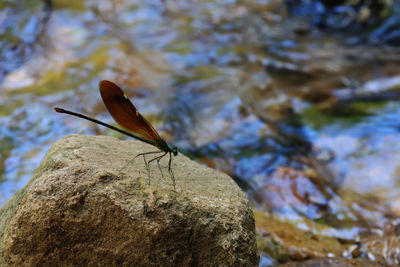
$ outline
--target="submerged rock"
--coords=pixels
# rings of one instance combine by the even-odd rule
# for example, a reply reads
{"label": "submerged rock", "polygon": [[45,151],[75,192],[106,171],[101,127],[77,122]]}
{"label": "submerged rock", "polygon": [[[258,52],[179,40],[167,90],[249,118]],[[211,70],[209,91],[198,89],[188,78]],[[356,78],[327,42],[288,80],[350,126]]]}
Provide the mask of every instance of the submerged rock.
{"label": "submerged rock", "polygon": [[[142,152],[151,151],[151,147],[136,141],[121,141],[111,137],[99,136],[72,135],[56,142],[49,151],[36,173],[25,188],[15,194],[0,210],[0,266],[27,265],[31,266],[90,265],[112,266],[116,265],[137,266],[257,266],[259,260],[255,236],[254,218],[245,195],[229,176],[200,165],[179,154],[173,161],[173,168],[176,179],[176,192],[169,177],[162,177],[155,163],[150,166],[151,174],[151,183],[149,187],[147,174],[142,158],[137,158],[135,162],[122,169],[135,155]],[[168,161],[163,159],[160,163],[164,173],[168,175],[167,169]]]}
{"label": "submerged rock", "polygon": [[314,259],[303,262],[294,262],[278,265],[278,267],[339,267],[337,266],[344,267],[373,267],[388,266],[383,262],[377,261],[379,262],[373,262],[366,259],[352,259],[332,258],[322,258],[318,259]]}

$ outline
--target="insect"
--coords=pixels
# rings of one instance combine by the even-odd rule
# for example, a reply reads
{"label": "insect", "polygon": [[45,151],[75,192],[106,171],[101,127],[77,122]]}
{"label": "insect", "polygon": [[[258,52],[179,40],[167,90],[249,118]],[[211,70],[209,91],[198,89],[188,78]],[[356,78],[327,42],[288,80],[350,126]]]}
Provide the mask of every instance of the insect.
{"label": "insect", "polygon": [[[160,150],[142,153],[135,156],[133,160],[128,162],[121,170],[125,168],[128,164],[138,157],[143,156],[148,175],[150,186],[150,173],[149,164],[156,160],[162,176],[162,171],[159,162],[163,157],[169,154],[169,159],[168,170],[172,180],[174,189],[175,191],[175,178],[171,167],[172,161],[172,155],[176,156],[178,155],[178,151],[177,147],[170,147],[165,140],[161,138],[157,131],[152,126],[138,111],[119,86],[112,82],[107,80],[104,80],[99,83],[99,88],[102,99],[108,111],[117,123],[129,131],[129,132],[84,115],[79,113],[56,107],[55,108],[55,112],[64,113],[88,120],[106,127],[154,146]],[[156,154],[158,153],[163,153],[148,161],[146,161],[145,155]]]}

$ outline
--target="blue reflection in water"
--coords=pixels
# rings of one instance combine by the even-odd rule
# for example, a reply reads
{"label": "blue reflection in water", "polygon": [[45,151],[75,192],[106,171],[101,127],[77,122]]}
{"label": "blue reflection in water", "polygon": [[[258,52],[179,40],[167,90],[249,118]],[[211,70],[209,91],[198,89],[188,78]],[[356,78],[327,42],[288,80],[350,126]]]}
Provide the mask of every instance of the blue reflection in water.
{"label": "blue reflection in water", "polygon": [[15,109],[12,114],[7,117],[0,117],[0,132],[3,156],[1,155],[4,161],[4,170],[0,177],[4,181],[0,187],[0,206],[17,191],[23,187],[32,176],[35,170],[39,165],[47,151],[54,141],[66,135],[66,131],[58,115],[49,107],[40,103],[31,103],[31,104]]}

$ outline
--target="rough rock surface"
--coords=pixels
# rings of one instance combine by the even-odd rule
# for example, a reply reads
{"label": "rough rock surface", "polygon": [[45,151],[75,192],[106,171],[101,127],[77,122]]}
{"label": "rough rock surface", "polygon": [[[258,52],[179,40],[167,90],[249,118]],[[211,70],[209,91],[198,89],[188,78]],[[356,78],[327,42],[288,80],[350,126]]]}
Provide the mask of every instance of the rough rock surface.
{"label": "rough rock surface", "polygon": [[174,191],[167,169],[168,157],[160,162],[164,174],[162,178],[156,163],[150,166],[151,172],[151,186],[148,185],[148,177],[142,158],[138,158],[121,171],[122,167],[138,153],[155,150],[153,148],[138,141],[123,141],[107,136],[95,136],[73,135],[56,142],[48,152],[42,163],[25,188],[15,194],[0,210],[0,266],[146,266],[257,266],[259,258],[256,245],[254,219],[246,197],[230,177],[193,162],[181,154],[174,158],[173,167],[176,179],[176,191]]}

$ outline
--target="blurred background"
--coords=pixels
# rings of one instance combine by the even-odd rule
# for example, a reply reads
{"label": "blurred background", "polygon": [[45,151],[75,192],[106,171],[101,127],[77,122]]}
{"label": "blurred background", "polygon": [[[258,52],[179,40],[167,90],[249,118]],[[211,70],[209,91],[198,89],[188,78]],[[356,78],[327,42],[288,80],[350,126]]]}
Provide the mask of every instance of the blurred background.
{"label": "blurred background", "polygon": [[98,82],[103,79],[112,80],[121,86],[139,110],[155,127],[168,143],[178,146],[182,153],[199,162],[230,175],[245,192],[254,207],[261,259],[260,266],[270,266],[284,262],[320,257],[364,258],[399,265],[400,258],[400,3],[393,0],[312,1],[302,0],[204,0],[200,1],[162,0],[67,1],[63,0],[15,1],[0,0],[0,206],[27,183],[49,148],[57,140],[72,133],[112,135],[122,139],[126,137],[89,122],[54,112],[54,106],[72,109],[114,125],[104,106],[98,91]]}

